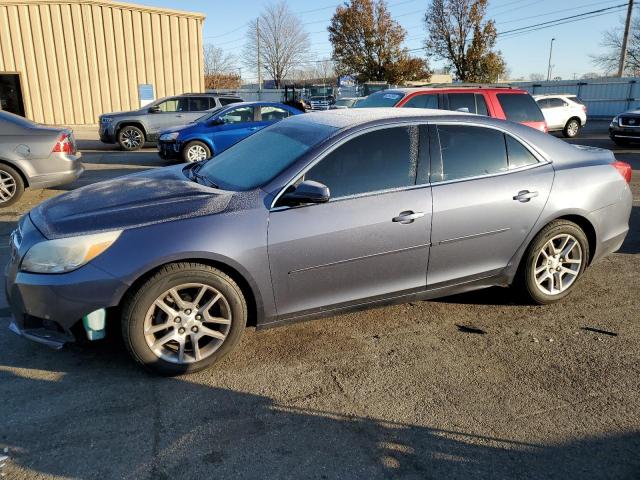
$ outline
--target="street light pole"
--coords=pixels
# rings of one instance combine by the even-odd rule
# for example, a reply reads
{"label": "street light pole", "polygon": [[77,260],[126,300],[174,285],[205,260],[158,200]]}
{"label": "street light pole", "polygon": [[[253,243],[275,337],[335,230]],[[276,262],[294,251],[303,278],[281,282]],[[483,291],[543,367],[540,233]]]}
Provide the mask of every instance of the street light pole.
{"label": "street light pole", "polygon": [[621,49],[621,53],[618,71],[618,77],[622,77],[624,73],[624,70],[626,62],[628,41],[631,19],[633,11],[633,4],[634,0],[629,0],[628,5],[627,15],[626,19],[622,45]]}
{"label": "street light pole", "polygon": [[552,38],[551,40],[550,47],[548,64],[548,68],[547,81],[550,81],[551,77],[551,67],[552,69],[551,63],[553,47],[553,44],[555,40],[555,38]]}

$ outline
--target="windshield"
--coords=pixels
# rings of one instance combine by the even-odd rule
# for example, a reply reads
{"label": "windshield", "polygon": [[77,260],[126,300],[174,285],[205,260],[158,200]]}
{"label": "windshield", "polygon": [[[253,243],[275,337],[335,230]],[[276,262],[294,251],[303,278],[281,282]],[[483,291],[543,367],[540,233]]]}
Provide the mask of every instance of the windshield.
{"label": "windshield", "polygon": [[200,123],[208,120],[213,116],[222,110],[225,107],[218,107],[214,109],[209,111],[202,116],[197,118],[193,123]]}
{"label": "windshield", "polygon": [[307,122],[292,123],[285,120],[260,131],[241,141],[205,163],[199,171],[200,175],[205,176],[214,184],[228,190],[249,190],[266,184],[291,165],[314,146],[332,135],[338,129],[329,126]]}
{"label": "windshield", "polygon": [[384,90],[372,94],[358,102],[355,108],[367,108],[390,107],[394,106],[404,97],[404,93],[394,91]]}

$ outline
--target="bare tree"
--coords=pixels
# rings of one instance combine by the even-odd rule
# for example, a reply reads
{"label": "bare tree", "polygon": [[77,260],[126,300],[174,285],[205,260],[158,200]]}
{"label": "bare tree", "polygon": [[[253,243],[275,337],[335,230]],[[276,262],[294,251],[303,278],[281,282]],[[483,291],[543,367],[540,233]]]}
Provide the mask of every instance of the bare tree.
{"label": "bare tree", "polygon": [[325,58],[316,63],[315,73],[316,71],[316,77],[326,82],[329,81],[333,81],[335,78],[335,70],[334,66],[333,61],[327,58]]}
{"label": "bare tree", "polygon": [[205,44],[203,48],[204,66],[205,88],[209,89],[232,88],[239,88],[241,80],[237,64],[237,58],[232,54],[225,53],[223,49],[218,48],[211,44]]}
{"label": "bare tree", "polygon": [[308,59],[309,39],[308,35],[301,26],[302,22],[292,13],[286,1],[279,2],[267,5],[259,17],[250,23],[247,32],[247,40],[243,53],[243,61],[251,70],[258,71],[258,57],[266,73],[273,78],[278,89],[282,82],[292,71],[296,64]]}
{"label": "bare tree", "polygon": [[[593,64],[602,69],[605,73],[610,74],[617,72],[619,66],[622,44],[624,19],[621,19],[621,27],[611,29],[607,31],[603,32],[600,46],[604,49],[604,53],[598,54],[590,55]],[[631,76],[636,76],[640,74],[640,17],[637,16],[632,19],[631,30],[628,42],[626,64],[624,68],[624,74]]]}
{"label": "bare tree", "polygon": [[543,74],[539,73],[531,73],[529,76],[529,80],[532,81],[541,81],[545,80],[545,76]]}

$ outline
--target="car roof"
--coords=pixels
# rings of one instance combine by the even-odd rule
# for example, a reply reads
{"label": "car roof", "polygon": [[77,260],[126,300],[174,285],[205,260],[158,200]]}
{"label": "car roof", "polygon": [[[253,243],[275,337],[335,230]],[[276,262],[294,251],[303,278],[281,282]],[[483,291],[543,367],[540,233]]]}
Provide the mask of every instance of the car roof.
{"label": "car roof", "polygon": [[230,107],[249,106],[277,106],[279,107],[292,108],[287,105],[280,102],[264,101],[245,101],[241,102],[236,102],[224,106],[224,110]]}
{"label": "car roof", "polygon": [[577,97],[577,94],[565,93],[549,93],[547,94],[537,94],[532,96],[536,99],[546,98],[563,97]]}
{"label": "car roof", "polygon": [[505,86],[495,85],[469,84],[450,84],[436,84],[417,87],[405,87],[382,90],[386,92],[393,91],[407,94],[417,92],[433,92],[445,90],[456,90],[468,92],[478,92],[509,93],[527,93],[527,91],[523,89],[506,85]]}

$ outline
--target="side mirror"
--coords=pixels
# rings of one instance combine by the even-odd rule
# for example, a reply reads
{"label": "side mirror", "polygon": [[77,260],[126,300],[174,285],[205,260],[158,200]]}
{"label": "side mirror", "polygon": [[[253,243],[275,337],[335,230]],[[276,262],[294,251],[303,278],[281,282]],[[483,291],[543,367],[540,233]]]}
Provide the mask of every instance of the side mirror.
{"label": "side mirror", "polygon": [[217,118],[210,120],[208,124],[210,126],[216,126],[223,125],[226,123],[220,118]]}
{"label": "side mirror", "polygon": [[292,190],[286,192],[281,198],[282,202],[287,205],[298,205],[312,203],[312,204],[325,203],[329,201],[330,197],[330,190],[326,185],[310,180],[305,180]]}
{"label": "side mirror", "polygon": [[156,105],[153,106],[149,108],[149,113],[159,113],[161,111],[160,106]]}

